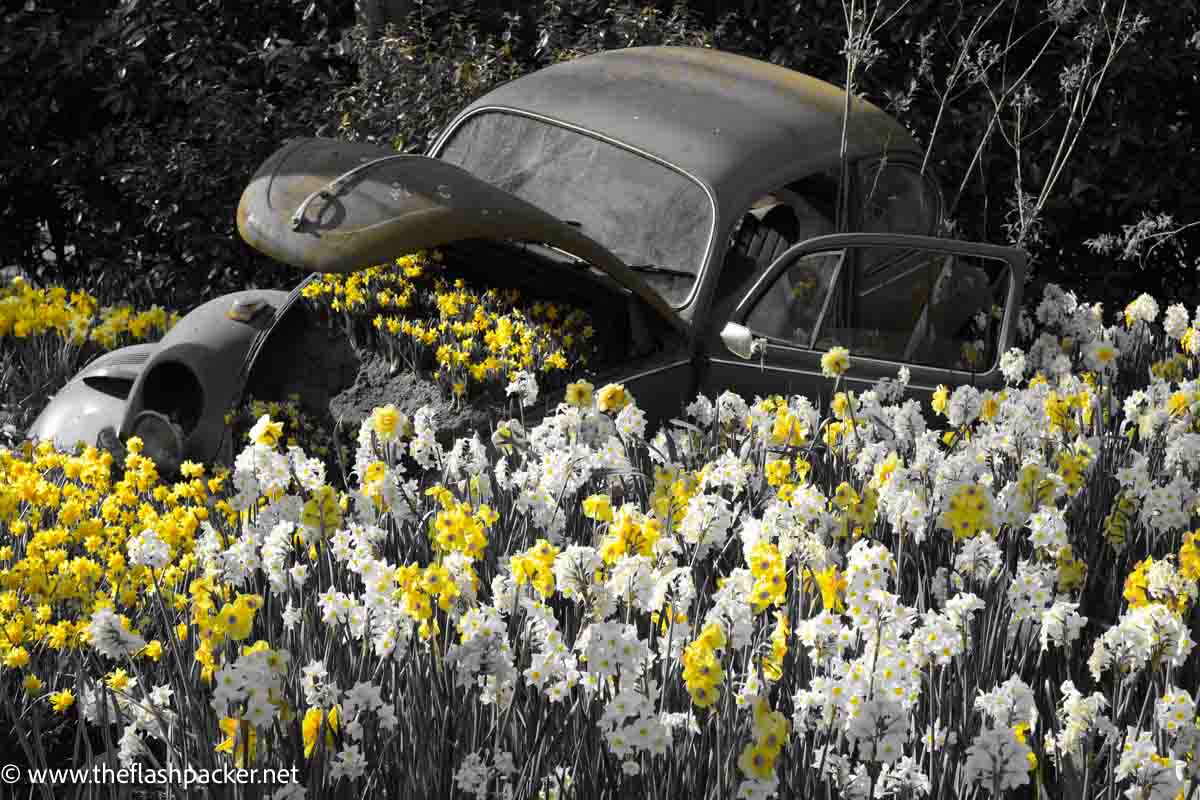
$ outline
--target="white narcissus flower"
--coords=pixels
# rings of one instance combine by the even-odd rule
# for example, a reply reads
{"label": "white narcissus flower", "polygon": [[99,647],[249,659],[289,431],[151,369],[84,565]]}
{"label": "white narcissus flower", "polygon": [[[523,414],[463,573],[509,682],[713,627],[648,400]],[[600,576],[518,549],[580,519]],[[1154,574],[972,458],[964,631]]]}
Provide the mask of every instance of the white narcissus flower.
{"label": "white narcissus flower", "polygon": [[1092,370],[1103,373],[1111,373],[1115,371],[1120,352],[1115,346],[1107,341],[1098,339],[1090,342],[1084,348],[1084,360],[1087,367]]}
{"label": "white narcissus flower", "polygon": [[1164,330],[1168,337],[1175,340],[1181,340],[1189,325],[1189,316],[1185,306],[1177,303],[1172,305],[1167,308],[1164,319]]}
{"label": "white narcissus flower", "polygon": [[976,784],[990,792],[993,786],[998,784],[1001,791],[1017,788],[1029,782],[1029,775],[1031,748],[1019,740],[1011,728],[999,727],[984,728],[969,748],[964,768],[964,777],[969,784]]}
{"label": "white narcissus flower", "polygon": [[1064,647],[1077,640],[1088,618],[1077,613],[1078,603],[1071,603],[1057,600],[1043,615],[1041,620],[1040,635],[1041,648],[1043,652],[1053,647]]}
{"label": "white narcissus flower", "polygon": [[972,386],[960,386],[955,390],[950,399],[947,414],[947,419],[950,427],[957,428],[969,425],[977,419],[982,408],[982,399],[979,391]]}
{"label": "white narcissus flower", "polygon": [[146,646],[146,641],[141,637],[127,630],[122,621],[111,607],[97,609],[93,614],[89,626],[89,642],[96,651],[114,660],[122,660],[137,653]]}
{"label": "white narcissus flower", "polygon": [[160,538],[155,530],[151,528],[147,528],[140,534],[128,541],[127,548],[130,564],[144,566],[154,569],[162,569],[168,562],[170,555],[170,546]]}
{"label": "white narcissus flower", "polygon": [[1000,363],[1001,370],[1007,383],[1011,385],[1019,384],[1023,380],[1026,367],[1025,353],[1019,348],[1012,348],[1002,355]]}
{"label": "white narcissus flower", "polygon": [[1152,323],[1156,320],[1160,310],[1157,302],[1151,295],[1143,293],[1126,307],[1124,314],[1127,327],[1132,327],[1139,322]]}

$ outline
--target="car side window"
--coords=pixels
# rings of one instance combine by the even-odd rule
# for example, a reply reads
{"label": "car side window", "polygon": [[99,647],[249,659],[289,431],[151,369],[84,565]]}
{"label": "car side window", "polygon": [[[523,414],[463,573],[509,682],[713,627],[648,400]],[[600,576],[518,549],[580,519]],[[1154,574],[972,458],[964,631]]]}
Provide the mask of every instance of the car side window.
{"label": "car side window", "polygon": [[[868,233],[893,233],[931,235],[936,225],[940,207],[938,191],[932,180],[922,176],[917,168],[910,164],[879,159],[860,163],[858,170],[859,217],[856,230]],[[872,252],[859,267],[866,269],[887,262],[896,253],[892,249],[881,248]]]}
{"label": "car side window", "polygon": [[[856,355],[952,369],[983,371],[995,364],[1011,277],[1007,264],[1001,260],[909,249],[878,270],[853,284],[849,279],[858,262],[876,257],[880,246],[857,246],[839,250],[808,254],[787,267],[756,301],[744,323],[754,333],[801,348],[823,350],[842,345]],[[853,285],[854,298],[846,298]]]}
{"label": "car side window", "polygon": [[752,204],[733,232],[716,291],[718,301],[729,300],[746,288],[792,245],[819,236],[833,233],[835,229],[836,175],[831,173],[818,173],[779,188],[761,197]]}
{"label": "car side window", "polygon": [[747,317],[746,326],[756,333],[803,347],[810,346],[814,332],[823,312],[834,313],[830,307],[834,301],[834,290],[842,264],[842,251],[829,251],[806,256],[789,265],[759,299]]}

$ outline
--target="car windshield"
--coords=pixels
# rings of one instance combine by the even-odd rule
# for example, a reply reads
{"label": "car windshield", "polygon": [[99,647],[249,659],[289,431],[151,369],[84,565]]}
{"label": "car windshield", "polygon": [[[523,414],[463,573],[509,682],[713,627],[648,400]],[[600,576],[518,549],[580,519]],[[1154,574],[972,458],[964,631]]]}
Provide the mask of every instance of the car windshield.
{"label": "car windshield", "polygon": [[683,305],[690,295],[710,237],[714,211],[707,194],[697,182],[653,160],[581,132],[514,113],[491,111],[471,115],[450,136],[437,156],[577,227],[639,272],[642,278],[673,306]]}

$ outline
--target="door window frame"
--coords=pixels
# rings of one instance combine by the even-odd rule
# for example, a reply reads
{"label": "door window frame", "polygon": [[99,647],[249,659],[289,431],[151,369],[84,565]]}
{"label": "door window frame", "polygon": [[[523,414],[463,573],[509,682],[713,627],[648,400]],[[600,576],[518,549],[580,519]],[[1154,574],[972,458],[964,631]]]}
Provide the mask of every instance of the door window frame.
{"label": "door window frame", "polygon": [[[986,385],[1001,380],[999,357],[1013,345],[1017,330],[1018,304],[1022,293],[1027,257],[1024,251],[999,245],[908,234],[880,233],[842,233],[812,238],[788,249],[764,272],[737,304],[729,320],[744,326],[751,311],[785,271],[803,256],[828,251],[875,246],[925,250],[949,255],[972,256],[999,260],[1008,264],[1010,281],[1006,295],[1004,315],[993,362],[985,371],[970,371],[873,356],[858,356],[861,360],[875,366],[872,372],[881,367],[907,366],[927,380],[961,383],[971,380]],[[810,344],[807,348],[792,341],[766,336],[769,346],[764,357],[770,363],[773,352],[780,367],[804,369],[812,366],[808,363],[822,354]],[[839,270],[853,273],[851,260],[842,255]]]}

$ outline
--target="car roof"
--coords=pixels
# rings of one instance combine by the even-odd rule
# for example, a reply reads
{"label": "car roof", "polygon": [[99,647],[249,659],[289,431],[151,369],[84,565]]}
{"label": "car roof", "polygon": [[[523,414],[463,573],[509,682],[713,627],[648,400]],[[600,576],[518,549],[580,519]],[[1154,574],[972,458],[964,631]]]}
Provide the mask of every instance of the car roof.
{"label": "car roof", "polygon": [[[553,65],[498,87],[471,104],[460,117],[493,106],[524,111],[601,134],[681,168],[714,190],[719,205],[762,181],[766,174],[792,178],[837,164],[841,141],[844,92],[832,84],[768,62],[707,48],[677,47],[638,47],[608,51]],[[896,120],[865,100],[854,100],[847,144],[850,158],[917,148],[910,134]]]}

